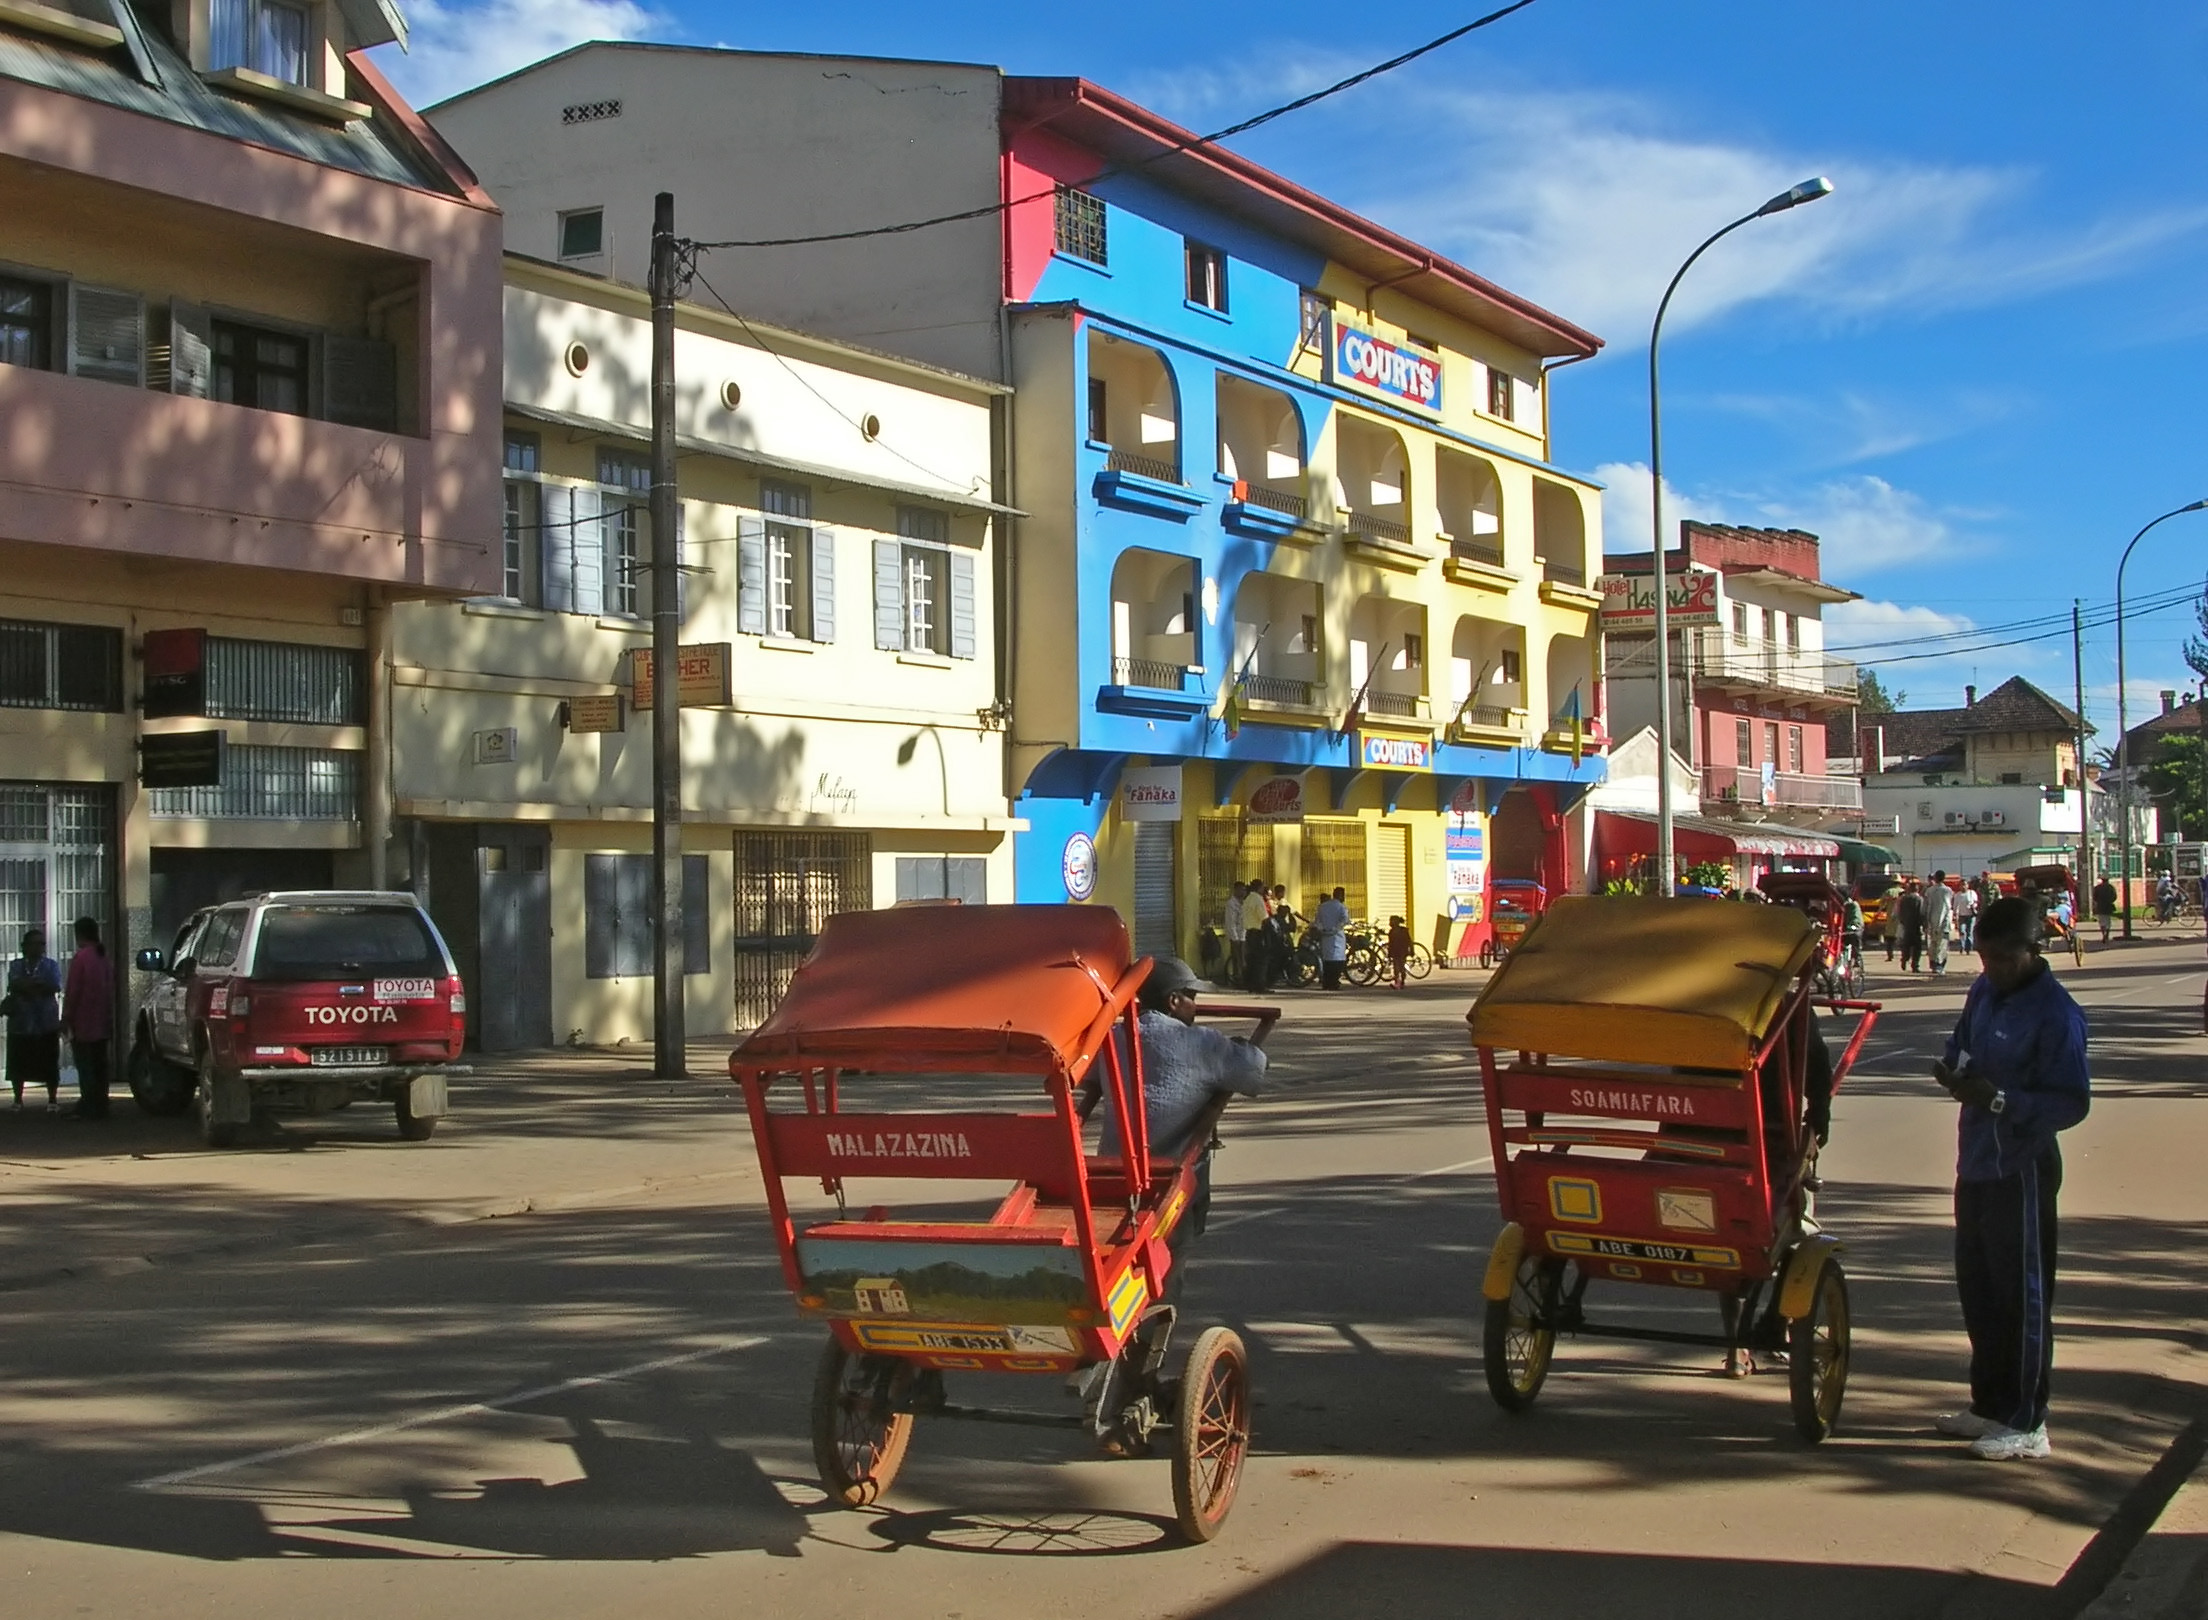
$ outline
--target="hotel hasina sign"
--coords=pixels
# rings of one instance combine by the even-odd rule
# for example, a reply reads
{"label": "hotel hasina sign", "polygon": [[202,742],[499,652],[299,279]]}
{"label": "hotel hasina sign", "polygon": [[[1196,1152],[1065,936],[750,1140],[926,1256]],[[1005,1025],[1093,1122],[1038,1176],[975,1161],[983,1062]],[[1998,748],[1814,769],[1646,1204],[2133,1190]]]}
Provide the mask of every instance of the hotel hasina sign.
{"label": "hotel hasina sign", "polygon": [[1442,407],[1442,377],[1440,356],[1386,340],[1337,316],[1333,321],[1328,356],[1328,381],[1378,395],[1427,413],[1439,414]]}

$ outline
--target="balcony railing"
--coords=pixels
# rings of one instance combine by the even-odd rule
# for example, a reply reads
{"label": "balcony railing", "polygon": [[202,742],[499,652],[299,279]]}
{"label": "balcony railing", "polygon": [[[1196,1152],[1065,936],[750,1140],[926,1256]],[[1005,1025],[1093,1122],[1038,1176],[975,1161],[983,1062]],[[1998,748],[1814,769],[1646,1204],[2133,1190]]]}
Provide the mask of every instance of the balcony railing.
{"label": "balcony railing", "polygon": [[1365,710],[1371,714],[1402,718],[1418,718],[1423,708],[1424,700],[1421,694],[1387,691],[1374,689],[1366,693]]}
{"label": "balcony railing", "polygon": [[1473,705],[1463,712],[1463,724],[1485,730],[1508,732],[1522,737],[1525,729],[1526,713],[1522,710],[1500,705]]}
{"label": "balcony railing", "polygon": [[1506,565],[1504,552],[1500,544],[1489,544],[1481,541],[1451,538],[1450,547],[1451,557],[1502,570]]}
{"label": "balcony railing", "polygon": [[1130,657],[1115,657],[1112,662],[1113,684],[1169,691],[1185,690],[1188,671],[1185,665],[1169,661]]}
{"label": "balcony railing", "polygon": [[1543,578],[1547,581],[1582,588],[1587,584],[1584,567],[1542,559]]}
{"label": "balcony railing", "polygon": [[1303,495],[1285,492],[1252,482],[1243,487],[1241,497],[1246,503],[1301,519],[1308,515],[1308,501]]}
{"label": "balcony railing", "polygon": [[1857,693],[1858,670],[1854,662],[1815,650],[1804,650],[1765,639],[1744,637],[1721,630],[1705,629],[1694,631],[1692,654],[1696,676],[1712,682],[1813,694],[1851,701]]}
{"label": "balcony railing", "polygon": [[1701,771],[1701,797],[1707,803],[1765,805],[1776,807],[1860,810],[1863,802],[1861,782],[1851,778],[1783,772],[1773,773],[1767,798],[1764,778],[1758,768],[1737,766],[1708,766]]}
{"label": "balcony railing", "polygon": [[1346,524],[1351,533],[1388,543],[1407,546],[1410,542],[1410,531],[1407,524],[1368,513],[1352,511],[1346,514]]}
{"label": "balcony railing", "polygon": [[1179,467],[1176,462],[1113,448],[1107,456],[1107,470],[1126,473],[1167,483],[1181,483]]}
{"label": "balcony railing", "polygon": [[1244,696],[1253,701],[1308,708],[1316,705],[1315,682],[1276,676],[1250,674],[1243,682]]}

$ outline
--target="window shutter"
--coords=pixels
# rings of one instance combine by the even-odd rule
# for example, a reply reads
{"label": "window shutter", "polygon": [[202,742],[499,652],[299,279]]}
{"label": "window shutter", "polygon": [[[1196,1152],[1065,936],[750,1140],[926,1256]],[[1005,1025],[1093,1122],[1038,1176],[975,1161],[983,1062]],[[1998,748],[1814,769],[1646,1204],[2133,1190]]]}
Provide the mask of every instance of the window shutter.
{"label": "window shutter", "polygon": [[766,631],[766,576],[765,527],[762,518],[744,517],[739,519],[738,558],[738,630],[742,634],[764,635]]}
{"label": "window shutter", "polygon": [[596,979],[614,978],[618,968],[619,930],[621,925],[617,878],[620,856],[587,853],[585,864],[586,929],[585,934],[586,977]]}
{"label": "window shutter", "polygon": [[652,902],[652,857],[645,855],[618,856],[621,974],[626,977],[648,977],[653,972],[654,942],[657,921]]}
{"label": "window shutter", "polygon": [[596,488],[577,488],[572,491],[573,525],[570,531],[573,582],[571,612],[598,614],[606,611],[606,566],[607,538],[603,521],[604,495]]}
{"label": "window shutter", "polygon": [[542,606],[551,611],[571,612],[576,610],[574,571],[573,565],[575,534],[573,526],[575,489],[548,485],[543,487],[538,509],[540,514],[539,549]]}
{"label": "window shutter", "polygon": [[212,373],[212,341],[210,316],[203,307],[172,300],[168,315],[168,343],[152,350],[148,384],[178,395],[203,399],[211,397]]}
{"label": "window shutter", "polygon": [[72,284],[70,288],[70,373],[135,386],[142,386],[145,354],[144,304],[136,293]]}
{"label": "window shutter", "polygon": [[820,643],[833,642],[836,638],[835,595],[835,558],[836,536],[833,530],[817,526],[811,531],[810,554],[811,589],[811,640]]}
{"label": "window shutter", "polygon": [[396,427],[396,352],[388,342],[330,334],[323,339],[324,416],[332,422],[388,432]]}
{"label": "window shutter", "polygon": [[972,659],[976,654],[975,560],[971,553],[954,550],[950,555],[950,653],[953,658]]}
{"label": "window shutter", "polygon": [[686,855],[683,859],[684,972],[686,976],[708,974],[711,970],[711,939],[708,892],[708,858],[703,855]]}
{"label": "window shutter", "polygon": [[879,539],[874,542],[874,598],[876,647],[885,650],[904,650],[904,596],[900,544],[894,540]]}

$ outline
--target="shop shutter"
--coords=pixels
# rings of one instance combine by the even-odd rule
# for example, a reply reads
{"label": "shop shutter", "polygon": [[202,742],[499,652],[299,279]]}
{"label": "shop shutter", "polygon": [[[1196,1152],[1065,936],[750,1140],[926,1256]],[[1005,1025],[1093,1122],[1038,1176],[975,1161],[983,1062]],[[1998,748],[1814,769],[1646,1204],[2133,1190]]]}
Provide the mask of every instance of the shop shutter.
{"label": "shop shutter", "polygon": [[1176,953],[1177,937],[1175,910],[1175,858],[1178,824],[1167,822],[1135,822],[1135,896],[1134,947],[1139,954],[1168,955]]}
{"label": "shop shutter", "polygon": [[950,555],[950,656],[960,659],[973,659],[976,654],[975,559],[970,553],[954,550]]}
{"label": "shop shutter", "polygon": [[1384,824],[1376,828],[1373,875],[1373,920],[1384,926],[1391,916],[1400,915],[1410,921],[1409,901],[1410,831],[1409,826]]}
{"label": "shop shutter", "polygon": [[686,976],[708,974],[711,970],[711,920],[709,912],[708,861],[705,855],[684,855],[683,860],[682,897],[684,929],[684,972]]}
{"label": "shop shutter", "polygon": [[378,340],[330,334],[323,338],[323,393],[326,419],[337,423],[388,432],[396,427],[396,350],[391,344]]}
{"label": "shop shutter", "polygon": [[874,607],[876,647],[883,650],[904,650],[904,601],[901,548],[897,540],[877,539],[874,544]]}
{"label": "shop shutter", "polygon": [[69,290],[70,314],[70,372],[75,375],[136,386],[142,385],[145,354],[145,320],[143,300],[135,293],[72,283]]}
{"label": "shop shutter", "polygon": [[618,855],[587,854],[585,858],[585,966],[587,978],[601,979],[614,977],[617,971],[619,918]]}
{"label": "shop shutter", "polygon": [[742,634],[761,635],[766,634],[766,565],[764,520],[754,517],[744,517],[739,520],[738,553],[738,629]]}
{"label": "shop shutter", "polygon": [[832,529],[817,526],[811,530],[810,546],[811,606],[811,641],[828,644],[836,639],[835,593],[835,562],[836,536]]}
{"label": "shop shutter", "polygon": [[[166,361],[165,374],[155,375],[148,380],[174,394],[203,399],[211,397],[212,373],[212,348],[211,319],[205,308],[180,301],[172,301],[169,308],[167,345],[154,359]],[[157,364],[153,369],[159,374],[161,367]]]}

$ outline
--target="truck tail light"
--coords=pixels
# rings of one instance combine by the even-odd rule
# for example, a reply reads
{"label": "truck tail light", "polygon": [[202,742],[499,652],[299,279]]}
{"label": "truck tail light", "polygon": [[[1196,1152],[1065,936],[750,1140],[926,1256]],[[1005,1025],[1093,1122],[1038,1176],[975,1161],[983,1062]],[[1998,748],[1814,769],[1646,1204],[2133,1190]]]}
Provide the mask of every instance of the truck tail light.
{"label": "truck tail light", "polygon": [[233,994],[228,1004],[228,1016],[233,1023],[241,1023],[248,1019],[251,1008],[250,996],[242,994]]}
{"label": "truck tail light", "polygon": [[455,1015],[465,1014],[467,1008],[467,1001],[463,985],[457,977],[447,978],[446,985],[449,1012]]}

